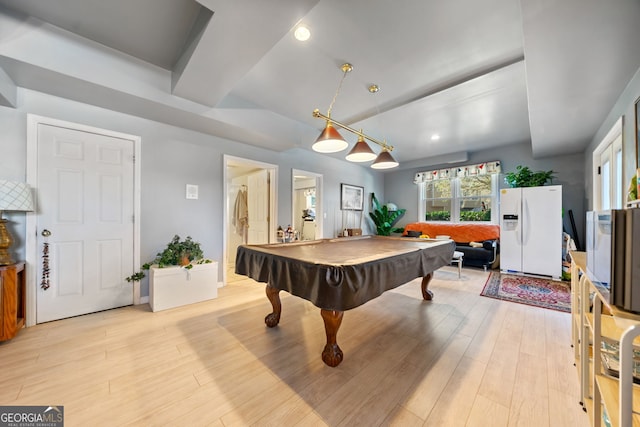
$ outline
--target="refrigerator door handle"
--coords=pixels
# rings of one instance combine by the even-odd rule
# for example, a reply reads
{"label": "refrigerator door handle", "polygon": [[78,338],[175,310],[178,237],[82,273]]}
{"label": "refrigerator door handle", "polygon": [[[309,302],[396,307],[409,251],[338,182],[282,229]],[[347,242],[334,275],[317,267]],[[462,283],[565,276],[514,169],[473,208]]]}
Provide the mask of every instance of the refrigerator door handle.
{"label": "refrigerator door handle", "polygon": [[524,220],[530,218],[530,214],[529,210],[528,201],[527,199],[523,197],[522,202],[522,209],[523,211],[521,215],[523,217],[521,221],[521,240],[522,238],[521,244],[522,246],[526,245],[529,240],[530,234],[530,220]]}
{"label": "refrigerator door handle", "polygon": [[516,222],[516,228],[514,229],[516,234],[516,243],[518,246],[522,246],[522,219],[518,218]]}

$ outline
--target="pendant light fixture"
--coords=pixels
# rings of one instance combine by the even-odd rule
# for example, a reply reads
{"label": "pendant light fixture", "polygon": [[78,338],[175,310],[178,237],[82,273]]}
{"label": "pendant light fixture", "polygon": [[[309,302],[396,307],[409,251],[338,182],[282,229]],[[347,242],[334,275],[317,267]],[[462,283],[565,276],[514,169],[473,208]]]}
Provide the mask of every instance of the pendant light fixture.
{"label": "pendant light fixture", "polygon": [[388,169],[393,168],[398,166],[399,164],[391,155],[384,146],[383,149],[374,162],[371,167],[375,169]]}
{"label": "pendant light fixture", "polygon": [[336,129],[332,126],[332,122],[330,118],[332,109],[339,93],[343,82],[347,74],[352,71],[353,67],[348,63],[344,63],[341,67],[343,75],[328,110],[325,128],[312,146],[312,150],[322,153],[332,153],[341,151],[347,148],[348,144]]}
{"label": "pendant light fixture", "polygon": [[366,142],[362,133],[360,133],[357,142],[349,153],[346,157],[346,160],[354,162],[366,162],[374,160],[377,156],[376,155]]}
{"label": "pendant light fixture", "polygon": [[348,144],[342,137],[338,131],[334,128],[329,120],[327,120],[325,128],[312,146],[312,149],[317,152],[324,153],[332,153],[341,151],[347,148]]}
{"label": "pendant light fixture", "polygon": [[[323,153],[332,153],[341,151],[347,148],[348,144],[342,137],[335,127],[338,127],[358,135],[358,140],[352,149],[346,157],[346,160],[354,162],[366,162],[375,160],[371,167],[375,169],[387,169],[396,167],[400,164],[394,159],[390,153],[393,149],[393,146],[387,144],[386,141],[379,141],[363,133],[363,130],[358,131],[331,118],[331,111],[342,86],[343,81],[347,74],[353,70],[353,65],[346,63],[341,66],[343,75],[329,108],[327,115],[321,114],[318,108],[313,111],[313,117],[324,119],[326,122],[325,128],[312,146],[312,150]],[[365,139],[370,141],[382,147],[382,151],[377,156],[367,143]],[[367,89],[372,93],[378,92],[379,88],[377,85],[372,85]]]}

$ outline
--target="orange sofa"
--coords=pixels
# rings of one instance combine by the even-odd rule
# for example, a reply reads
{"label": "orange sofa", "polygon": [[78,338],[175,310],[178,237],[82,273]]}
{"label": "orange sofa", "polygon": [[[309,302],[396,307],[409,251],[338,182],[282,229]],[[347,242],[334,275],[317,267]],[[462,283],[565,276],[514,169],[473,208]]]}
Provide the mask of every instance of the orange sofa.
{"label": "orange sofa", "polygon": [[[405,225],[403,235],[406,236],[419,233],[434,238],[439,235],[446,235],[456,242],[456,250],[464,253],[463,264],[478,267],[482,267],[486,270],[489,267],[497,268],[499,249],[500,227],[494,224],[472,223],[416,222]],[[469,244],[473,242],[473,246]]]}

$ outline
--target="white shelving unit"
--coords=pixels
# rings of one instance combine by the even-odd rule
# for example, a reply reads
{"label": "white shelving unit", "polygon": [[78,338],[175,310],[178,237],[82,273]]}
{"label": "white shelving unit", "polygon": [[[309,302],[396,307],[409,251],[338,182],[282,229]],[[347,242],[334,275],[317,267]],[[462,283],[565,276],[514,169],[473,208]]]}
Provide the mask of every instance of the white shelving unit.
{"label": "white shelving unit", "polygon": [[[633,348],[640,345],[640,316],[617,308],[609,304],[609,291],[593,282],[586,275],[586,256],[584,252],[572,251],[571,255],[572,259],[571,275],[572,285],[572,338],[581,384],[581,403],[590,415],[593,427],[603,426],[602,407],[607,411],[612,427],[623,427],[640,426],[640,386],[633,383]],[[619,343],[619,378],[609,375],[602,365],[601,342]]]}
{"label": "white shelving unit", "polygon": [[640,207],[640,200],[633,200],[635,201],[631,201],[627,202],[627,208],[635,208]]}

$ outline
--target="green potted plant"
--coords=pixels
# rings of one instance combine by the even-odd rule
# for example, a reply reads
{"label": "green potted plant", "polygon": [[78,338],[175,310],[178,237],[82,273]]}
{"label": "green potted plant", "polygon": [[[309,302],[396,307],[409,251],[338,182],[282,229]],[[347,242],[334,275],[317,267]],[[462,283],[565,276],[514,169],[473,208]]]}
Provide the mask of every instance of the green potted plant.
{"label": "green potted plant", "polygon": [[504,178],[506,183],[512,188],[529,187],[542,186],[553,181],[555,172],[551,170],[549,171],[541,171],[533,172],[526,166],[522,166],[518,165],[515,172],[506,173]]}
{"label": "green potted plant", "polygon": [[211,263],[211,260],[203,258],[203,253],[199,242],[194,241],[189,235],[185,240],[181,240],[179,236],[175,235],[162,252],[159,252],[153,260],[142,265],[141,270],[126,278],[127,282],[134,282],[142,280],[145,276],[144,271],[149,269],[152,265],[156,265],[160,268],[171,266],[181,266],[186,269],[192,269],[194,264],[200,264]]}
{"label": "green potted plant", "polygon": [[394,228],[393,225],[403,216],[407,209],[389,210],[388,205],[380,205],[374,193],[372,193],[372,200],[374,207],[374,211],[369,213],[370,216],[376,227],[376,234],[384,236],[389,236],[393,232],[400,232],[404,231],[403,228]]}
{"label": "green potted plant", "polygon": [[127,282],[138,282],[146,276],[145,271],[149,271],[149,304],[152,311],[157,311],[217,298],[218,276],[217,263],[204,257],[199,243],[195,241],[189,236],[183,240],[176,234],[163,251],[158,253],[153,260],[142,265],[141,270],[126,278]]}

